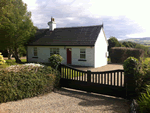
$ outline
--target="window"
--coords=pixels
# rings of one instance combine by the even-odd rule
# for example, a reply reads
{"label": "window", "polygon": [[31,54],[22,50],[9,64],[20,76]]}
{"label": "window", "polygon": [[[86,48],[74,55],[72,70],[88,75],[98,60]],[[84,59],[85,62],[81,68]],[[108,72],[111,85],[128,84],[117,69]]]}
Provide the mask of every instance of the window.
{"label": "window", "polygon": [[54,54],[58,54],[59,56],[59,48],[50,48],[50,56]]}
{"label": "window", "polygon": [[37,56],[37,47],[34,47],[34,56]]}
{"label": "window", "polygon": [[80,59],[86,59],[86,53],[85,49],[80,49]]}

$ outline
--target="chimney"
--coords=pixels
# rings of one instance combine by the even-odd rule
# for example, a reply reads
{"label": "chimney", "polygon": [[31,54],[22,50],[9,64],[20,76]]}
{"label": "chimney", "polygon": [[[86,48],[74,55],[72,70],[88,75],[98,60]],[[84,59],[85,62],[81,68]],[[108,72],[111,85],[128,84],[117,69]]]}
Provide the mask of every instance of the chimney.
{"label": "chimney", "polygon": [[51,21],[49,22],[48,23],[50,32],[51,31],[53,31],[56,27],[56,22],[55,24],[54,18],[51,17]]}

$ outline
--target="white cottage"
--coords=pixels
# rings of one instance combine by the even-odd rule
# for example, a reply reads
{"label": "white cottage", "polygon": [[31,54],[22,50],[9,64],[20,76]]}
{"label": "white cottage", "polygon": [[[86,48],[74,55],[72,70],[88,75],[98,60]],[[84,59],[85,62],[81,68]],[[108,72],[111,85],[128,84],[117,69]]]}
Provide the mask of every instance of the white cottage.
{"label": "white cottage", "polygon": [[107,53],[108,43],[103,29],[103,25],[91,26],[74,27],[62,28],[56,28],[56,24],[53,17],[49,23],[48,21],[49,29],[39,29],[36,34],[34,40],[27,44],[27,62],[39,62],[48,63],[48,58],[53,54],[58,54],[62,56],[64,60],[63,59],[62,64],[75,65],[83,66],[100,67],[106,65],[107,65]]}

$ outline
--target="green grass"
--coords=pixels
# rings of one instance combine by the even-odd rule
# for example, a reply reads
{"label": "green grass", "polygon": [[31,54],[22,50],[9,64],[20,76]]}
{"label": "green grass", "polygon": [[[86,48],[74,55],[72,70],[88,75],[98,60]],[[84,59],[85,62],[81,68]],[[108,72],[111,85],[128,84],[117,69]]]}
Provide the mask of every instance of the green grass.
{"label": "green grass", "polygon": [[[64,75],[64,78],[66,74],[66,77],[70,78],[69,79],[73,77],[82,76],[82,72],[80,72],[76,73],[78,72],[74,70],[67,68],[69,69],[65,69],[61,68],[61,76],[63,77]],[[84,76],[84,73],[83,74]]]}
{"label": "green grass", "polygon": [[150,45],[143,45],[146,47],[150,47]]}
{"label": "green grass", "polygon": [[147,57],[145,60],[150,62],[150,57]]}
{"label": "green grass", "polygon": [[20,63],[20,64],[15,62],[15,59],[10,59],[12,60],[6,60],[5,64],[1,65],[0,64],[0,69],[3,68],[10,67],[8,66],[15,65],[20,65],[26,63],[26,59],[21,59],[22,63]]}

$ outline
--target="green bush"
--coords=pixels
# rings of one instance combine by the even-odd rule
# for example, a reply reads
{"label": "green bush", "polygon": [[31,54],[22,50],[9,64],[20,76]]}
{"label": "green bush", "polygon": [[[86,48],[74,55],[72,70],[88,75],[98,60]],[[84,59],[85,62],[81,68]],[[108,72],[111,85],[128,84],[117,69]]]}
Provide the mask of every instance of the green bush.
{"label": "green bush", "polygon": [[138,59],[137,59],[133,57],[128,57],[124,62],[123,66],[124,68],[124,72],[125,70],[126,74],[133,74],[134,72],[134,70],[138,62]]}
{"label": "green bush", "polygon": [[[28,66],[18,68],[14,66],[15,68],[15,69],[11,67],[4,69],[0,70],[0,103],[4,102],[17,100],[21,99],[35,96],[46,93],[51,92],[53,89],[58,87],[59,86],[60,74],[58,71],[50,67],[45,66],[43,67],[32,66],[28,67]],[[18,70],[15,70],[16,69]]]}
{"label": "green bush", "polygon": [[122,47],[112,47],[110,50],[109,55],[111,59],[111,62],[114,63],[122,63],[129,57],[134,57],[138,59],[139,61],[140,57],[143,57],[144,55],[144,51],[141,49],[130,48]]}
{"label": "green bush", "polygon": [[140,96],[139,100],[137,100],[138,103],[140,108],[140,112],[143,113],[149,113],[150,111],[150,94],[147,90],[147,93],[141,93],[141,98]]}
{"label": "green bush", "polygon": [[135,73],[135,69],[138,62],[138,59],[137,59],[133,57],[128,57],[124,62],[123,66],[124,68],[124,72],[125,74],[124,75],[128,77],[124,77],[127,79],[125,79],[127,83],[128,95],[129,98],[133,98],[137,96],[135,89],[136,87]]}
{"label": "green bush", "polygon": [[0,65],[5,64],[6,61],[4,60],[2,54],[1,56],[2,53],[0,51]]}
{"label": "green bush", "polygon": [[[133,98],[136,98],[138,102],[140,108],[140,112],[143,113],[149,113],[150,111],[150,107],[149,109],[150,103],[150,84],[149,86],[150,82],[150,66],[149,59],[140,58],[139,62],[136,58],[132,57],[130,57],[128,58],[124,61],[123,67],[124,65],[125,76],[127,75],[125,74],[133,75],[134,73],[135,86],[136,96]],[[134,80],[133,83],[134,85]]]}
{"label": "green bush", "polygon": [[146,59],[141,58],[137,65],[136,64],[135,72],[136,86],[136,91],[138,94],[138,95],[145,90],[142,90],[145,88],[147,84],[150,84],[150,65],[147,61]]}
{"label": "green bush", "polygon": [[58,67],[61,63],[63,59],[60,55],[56,54],[53,54],[55,55],[50,56],[49,61],[51,65],[51,67],[55,68],[56,70]]}

